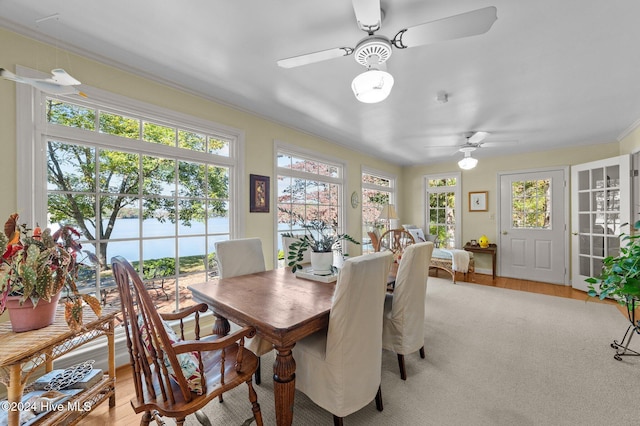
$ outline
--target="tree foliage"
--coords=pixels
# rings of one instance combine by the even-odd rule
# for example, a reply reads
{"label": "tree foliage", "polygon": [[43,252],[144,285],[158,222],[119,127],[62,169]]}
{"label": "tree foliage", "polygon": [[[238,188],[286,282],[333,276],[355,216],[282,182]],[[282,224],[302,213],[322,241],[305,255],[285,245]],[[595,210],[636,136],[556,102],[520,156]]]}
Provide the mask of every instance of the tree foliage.
{"label": "tree foliage", "polygon": [[[174,223],[178,220],[189,226],[193,220],[206,221],[209,216],[223,216],[227,214],[229,176],[227,168],[160,157],[50,140],[48,144],[47,163],[49,196],[48,201],[48,212],[52,223],[74,224],[87,240],[102,240],[101,246],[95,249],[106,267],[106,252],[108,241],[117,225],[117,219],[126,215],[139,214],[142,219],[153,218]],[[202,151],[203,136],[147,122],[140,126],[140,120],[119,115],[101,112],[99,116],[99,132],[127,138],[141,139],[147,142],[175,146]],[[95,132],[96,110],[49,99],[47,107],[47,122]]]}

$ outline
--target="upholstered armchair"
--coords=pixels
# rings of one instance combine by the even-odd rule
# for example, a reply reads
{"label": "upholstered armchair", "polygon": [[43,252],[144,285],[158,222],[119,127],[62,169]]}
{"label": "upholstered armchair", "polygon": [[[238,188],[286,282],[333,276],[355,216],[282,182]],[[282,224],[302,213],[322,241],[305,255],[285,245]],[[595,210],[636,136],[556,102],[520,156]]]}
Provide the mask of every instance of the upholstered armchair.
{"label": "upholstered armchair", "polygon": [[343,417],[361,409],[375,399],[378,411],[383,410],[380,386],[381,379],[382,325],[383,309],[387,283],[387,277],[393,257],[389,250],[346,259],[337,281],[327,329],[316,333],[298,342],[292,350],[296,361],[296,387],[305,394],[318,405],[333,414],[335,424],[341,425]]}
{"label": "upholstered armchair", "polygon": [[421,358],[425,358],[424,345],[425,300],[429,265],[434,246],[432,242],[423,242],[408,246],[404,252],[398,268],[393,294],[386,294],[384,309],[382,342],[384,349],[396,352],[402,380],[406,380],[406,373],[404,356],[419,350]]}
{"label": "upholstered armchair", "polygon": [[[220,278],[228,278],[241,275],[246,275],[258,272],[262,272],[266,270],[261,240],[258,238],[247,238],[243,239],[238,239],[215,242],[216,259],[218,266]],[[259,357],[273,349],[272,343],[259,337],[255,337],[247,341],[246,346],[249,349]],[[255,381],[258,386],[261,382],[260,361],[255,376]]]}

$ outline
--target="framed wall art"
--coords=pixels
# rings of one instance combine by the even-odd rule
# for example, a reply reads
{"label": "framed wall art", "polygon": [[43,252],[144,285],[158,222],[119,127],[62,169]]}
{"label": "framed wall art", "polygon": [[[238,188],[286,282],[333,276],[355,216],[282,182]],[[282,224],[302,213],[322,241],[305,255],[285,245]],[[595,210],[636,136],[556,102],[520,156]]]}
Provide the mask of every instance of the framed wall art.
{"label": "framed wall art", "polygon": [[488,211],[488,191],[482,191],[480,192],[469,192],[469,212],[481,212]]}
{"label": "framed wall art", "polygon": [[270,188],[270,177],[265,176],[250,174],[250,212],[262,212],[269,213]]}

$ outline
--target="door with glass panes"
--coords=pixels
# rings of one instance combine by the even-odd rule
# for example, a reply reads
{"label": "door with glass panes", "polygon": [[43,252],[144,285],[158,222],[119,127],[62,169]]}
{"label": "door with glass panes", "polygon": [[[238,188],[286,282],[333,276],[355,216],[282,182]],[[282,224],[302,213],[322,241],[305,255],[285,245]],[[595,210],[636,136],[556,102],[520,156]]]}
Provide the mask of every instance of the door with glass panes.
{"label": "door with glass panes", "polygon": [[604,257],[615,256],[619,253],[620,245],[619,234],[629,232],[630,212],[630,156],[624,155],[603,160],[572,166],[572,192],[572,230],[571,234],[572,248],[572,287],[584,291],[588,291],[588,284],[585,280],[600,274]]}

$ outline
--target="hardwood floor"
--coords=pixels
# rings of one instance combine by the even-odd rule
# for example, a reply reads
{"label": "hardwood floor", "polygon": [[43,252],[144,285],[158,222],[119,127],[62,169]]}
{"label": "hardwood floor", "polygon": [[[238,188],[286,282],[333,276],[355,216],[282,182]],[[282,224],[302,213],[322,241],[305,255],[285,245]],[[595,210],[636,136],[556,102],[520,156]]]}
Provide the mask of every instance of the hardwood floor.
{"label": "hardwood floor", "polygon": [[[126,365],[117,369],[116,375],[117,379],[116,392],[117,397],[116,406],[111,409],[104,403],[97,407],[86,419],[86,424],[109,426],[139,424],[141,415],[136,415],[130,405],[129,400],[135,396],[135,391],[130,368]],[[475,274],[475,284],[492,286],[496,287],[536,293],[581,300],[591,299],[593,303],[602,303],[617,304],[612,300],[601,301],[587,297],[585,293],[574,289],[570,287],[525,280],[498,277],[493,281],[491,275]],[[626,317],[627,312],[620,306],[621,313]]]}

